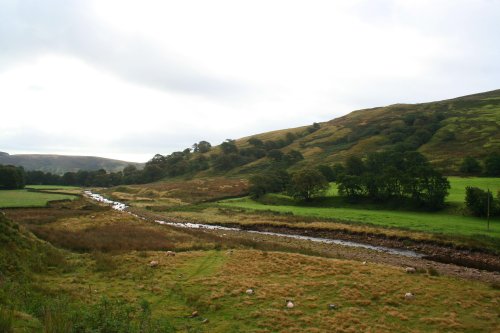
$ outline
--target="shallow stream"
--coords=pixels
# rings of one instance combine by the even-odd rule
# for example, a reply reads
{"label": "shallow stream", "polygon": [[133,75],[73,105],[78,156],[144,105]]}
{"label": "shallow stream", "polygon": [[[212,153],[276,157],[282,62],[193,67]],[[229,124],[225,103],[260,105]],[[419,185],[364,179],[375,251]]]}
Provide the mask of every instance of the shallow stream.
{"label": "shallow stream", "polygon": [[[381,252],[409,257],[421,258],[425,255],[410,250],[390,248],[381,246],[377,246],[361,243],[336,239],[332,239],[291,234],[287,234],[271,232],[248,230],[237,228],[208,224],[171,222],[160,220],[155,220],[156,223],[180,228],[197,229],[219,230],[224,231],[242,232],[266,235],[303,240],[321,243],[342,245],[350,247],[363,248]],[[110,205],[114,210],[125,211],[128,206],[123,203],[106,199],[102,195],[94,193],[90,191],[84,191],[85,195],[91,199],[100,202]],[[140,218],[144,218],[135,214],[132,214]]]}

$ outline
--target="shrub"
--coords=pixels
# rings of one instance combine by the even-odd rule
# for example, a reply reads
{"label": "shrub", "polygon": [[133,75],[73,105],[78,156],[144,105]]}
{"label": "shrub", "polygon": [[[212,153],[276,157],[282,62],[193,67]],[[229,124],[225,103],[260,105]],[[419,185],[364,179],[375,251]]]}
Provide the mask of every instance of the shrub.
{"label": "shrub", "polygon": [[471,187],[466,187],[466,193],[465,204],[473,216],[484,217],[488,215],[488,209],[491,216],[495,215],[495,202],[491,193],[476,187]]}

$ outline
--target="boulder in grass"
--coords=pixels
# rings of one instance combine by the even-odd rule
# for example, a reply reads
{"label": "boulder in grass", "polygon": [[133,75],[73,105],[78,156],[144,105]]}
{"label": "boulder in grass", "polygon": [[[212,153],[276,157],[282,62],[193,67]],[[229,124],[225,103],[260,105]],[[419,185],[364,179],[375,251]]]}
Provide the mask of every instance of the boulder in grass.
{"label": "boulder in grass", "polygon": [[405,293],[405,299],[410,300],[414,299],[415,296],[410,292],[406,292],[408,293]]}
{"label": "boulder in grass", "polygon": [[287,300],[286,305],[287,308],[290,309],[294,308],[294,304],[291,300]]}
{"label": "boulder in grass", "polygon": [[246,294],[249,295],[253,295],[254,294],[254,290],[251,288],[250,288],[246,290]]}
{"label": "boulder in grass", "polygon": [[158,266],[159,264],[159,262],[154,260],[150,262],[149,265],[150,267],[154,267],[153,268]]}
{"label": "boulder in grass", "polygon": [[168,256],[174,256],[177,254],[175,252],[171,251],[167,251],[166,254]]}

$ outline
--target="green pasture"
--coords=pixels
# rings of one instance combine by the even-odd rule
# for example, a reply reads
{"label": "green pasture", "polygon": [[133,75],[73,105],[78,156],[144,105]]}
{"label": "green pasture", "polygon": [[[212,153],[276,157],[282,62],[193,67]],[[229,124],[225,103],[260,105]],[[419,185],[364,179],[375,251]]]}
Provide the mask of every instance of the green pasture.
{"label": "green pasture", "polygon": [[26,188],[40,190],[60,190],[58,189],[65,190],[69,190],[80,189],[80,187],[75,186],[55,185],[26,185]]}
{"label": "green pasture", "polygon": [[447,177],[450,182],[451,188],[449,192],[449,196],[447,198],[447,202],[454,203],[463,203],[465,199],[465,189],[467,186],[478,187],[485,190],[489,189],[493,194],[496,197],[498,191],[500,191],[500,178],[478,177],[470,177],[466,178],[462,177]]}
{"label": "green pasture", "polygon": [[76,196],[72,195],[55,194],[51,193],[33,192],[24,189],[22,190],[0,190],[0,208],[21,207],[42,207],[46,205],[49,201],[62,200],[67,199],[71,200],[76,198]]}
{"label": "green pasture", "polygon": [[[291,213],[297,216],[301,216],[332,219],[349,222],[358,222],[380,226],[391,227],[435,233],[465,236],[488,236],[500,240],[500,218],[491,219],[489,231],[487,227],[487,220],[470,216],[464,216],[461,210],[446,210],[439,212],[425,212],[398,210],[380,209],[366,205],[359,205],[359,209],[355,204],[349,205],[337,204],[316,207],[296,205],[292,200],[287,200],[281,196],[282,204],[263,204],[247,198],[230,199],[219,202],[221,206],[240,208],[259,211],[270,211],[282,213]],[[447,202],[462,205],[465,197],[465,186],[476,186],[482,188],[489,186],[493,192],[500,187],[500,178],[481,178],[473,177],[469,178],[449,177],[451,188]],[[337,195],[336,184],[332,184],[331,188],[327,192],[327,196]],[[335,201],[324,201],[329,204]]]}

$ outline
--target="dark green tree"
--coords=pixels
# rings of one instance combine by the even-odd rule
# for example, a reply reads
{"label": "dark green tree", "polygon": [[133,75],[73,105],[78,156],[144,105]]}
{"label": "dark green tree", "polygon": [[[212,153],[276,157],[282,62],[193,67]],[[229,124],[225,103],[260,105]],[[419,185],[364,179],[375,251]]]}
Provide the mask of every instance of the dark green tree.
{"label": "dark green tree", "polygon": [[500,176],[500,153],[494,153],[490,155],[485,159],[484,163],[485,171],[485,175],[493,177],[497,177]]}
{"label": "dark green tree", "polygon": [[322,193],[329,188],[329,184],[327,180],[322,173],[315,169],[303,169],[293,174],[291,180],[289,191],[292,196],[296,198],[302,199],[308,201],[314,197]]}
{"label": "dark green tree", "polygon": [[235,143],[235,140],[230,139],[226,139],[223,143],[221,143],[220,147],[224,155],[225,154],[229,154],[238,153],[238,149]]}
{"label": "dark green tree", "polygon": [[0,165],[0,189],[20,189],[25,187],[26,181],[25,173],[23,168],[10,165]]}
{"label": "dark green tree", "polygon": [[460,172],[467,174],[479,174],[482,172],[482,168],[479,162],[476,158],[469,156],[468,156],[463,159],[461,166],[460,164]]}
{"label": "dark green tree", "polygon": [[490,210],[490,216],[493,216],[496,211],[495,203],[492,196],[491,192],[482,190],[482,189],[475,187],[471,187],[466,187],[466,192],[465,205],[474,216],[482,217],[486,217],[488,212],[488,205]]}

